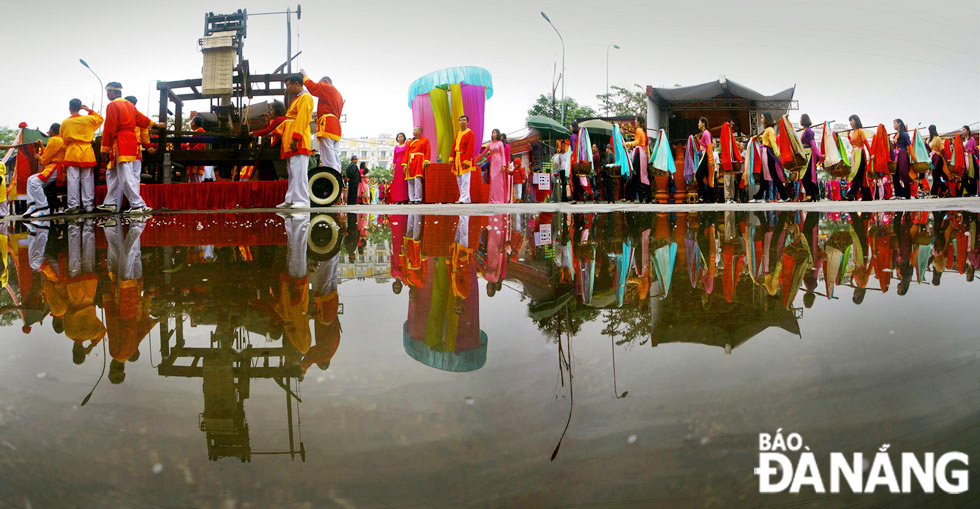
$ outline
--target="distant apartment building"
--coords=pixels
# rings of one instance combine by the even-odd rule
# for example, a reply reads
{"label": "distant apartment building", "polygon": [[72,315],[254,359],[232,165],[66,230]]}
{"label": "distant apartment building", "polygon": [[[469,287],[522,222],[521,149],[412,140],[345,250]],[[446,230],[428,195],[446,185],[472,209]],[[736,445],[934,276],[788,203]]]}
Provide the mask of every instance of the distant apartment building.
{"label": "distant apartment building", "polygon": [[394,148],[396,144],[394,136],[387,134],[380,134],[376,137],[344,138],[340,140],[339,147],[341,159],[348,158],[357,155],[359,162],[366,162],[368,168],[381,167],[391,167]]}
{"label": "distant apartment building", "polygon": [[339,272],[342,278],[362,280],[373,279],[378,283],[385,283],[391,280],[390,245],[388,240],[380,243],[366,241],[363,247],[363,252],[359,249],[355,257],[355,261],[351,262],[347,257],[342,257],[339,266]]}

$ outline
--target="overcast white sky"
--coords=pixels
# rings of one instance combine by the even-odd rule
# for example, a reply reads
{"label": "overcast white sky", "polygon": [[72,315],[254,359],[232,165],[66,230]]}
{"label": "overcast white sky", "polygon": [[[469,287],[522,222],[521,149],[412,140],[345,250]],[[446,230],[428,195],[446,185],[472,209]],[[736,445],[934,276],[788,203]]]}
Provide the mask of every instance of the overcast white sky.
{"label": "overcast white sky", "polygon": [[[329,74],[346,99],[345,138],[412,130],[406,87],[420,75],[448,66],[473,65],[488,68],[494,79],[494,96],[488,103],[487,128],[499,127],[506,132],[522,128],[527,109],[538,95],[550,90],[554,63],[561,63],[561,45],[553,30],[538,13],[544,10],[562,33],[566,43],[567,95],[594,107],[605,88],[607,44],[621,45],[610,55],[610,84],[655,86],[694,85],[723,76],[767,94],[795,85],[800,108],[815,120],[844,120],[857,112],[868,126],[901,117],[910,125],[935,123],[943,131],[980,120],[980,3],[975,0],[849,0],[633,1],[603,2],[508,0],[494,2],[428,1],[303,1],[303,17],[293,23],[294,49],[303,50],[298,63],[312,75]],[[200,77],[202,58],[196,41],[203,36],[204,12],[229,13],[243,7],[251,12],[280,11],[297,3],[241,1],[82,2],[5,0],[3,10],[7,76],[0,83],[0,125],[16,126],[21,120],[42,128],[67,116],[67,102],[75,96],[98,108],[99,83],[77,60],[83,57],[105,81],[121,81],[125,95],[137,95],[140,111],[157,113],[155,82]],[[285,60],[285,16],[249,17],[245,53],[254,73],[268,73]]]}

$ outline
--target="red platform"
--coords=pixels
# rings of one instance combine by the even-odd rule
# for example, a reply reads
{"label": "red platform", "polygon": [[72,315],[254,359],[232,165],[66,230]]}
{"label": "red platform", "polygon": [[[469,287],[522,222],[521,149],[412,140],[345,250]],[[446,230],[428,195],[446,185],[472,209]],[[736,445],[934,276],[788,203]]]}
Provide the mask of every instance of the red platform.
{"label": "red platform", "polygon": [[[432,163],[425,169],[424,188],[424,203],[451,203],[458,200],[459,194],[456,176],[452,173],[450,165],[445,163]],[[482,172],[478,169],[471,173],[470,187],[471,203],[487,203],[489,199],[489,183],[484,183],[482,179]]]}
{"label": "red platform", "polygon": [[[186,183],[164,184],[140,184],[140,193],[147,205],[153,209],[196,210],[229,210],[251,208],[272,208],[283,201],[287,186],[287,180],[278,180],[274,181]],[[106,193],[106,186],[99,186],[95,189],[96,203],[102,203]]]}
{"label": "red platform", "polygon": [[[269,245],[286,245],[286,237],[282,218],[272,213],[225,214],[188,213],[184,214],[154,215],[149,218],[140,237],[142,247],[193,246],[204,246],[227,247]],[[96,246],[104,250],[107,246],[103,228],[96,228]]]}

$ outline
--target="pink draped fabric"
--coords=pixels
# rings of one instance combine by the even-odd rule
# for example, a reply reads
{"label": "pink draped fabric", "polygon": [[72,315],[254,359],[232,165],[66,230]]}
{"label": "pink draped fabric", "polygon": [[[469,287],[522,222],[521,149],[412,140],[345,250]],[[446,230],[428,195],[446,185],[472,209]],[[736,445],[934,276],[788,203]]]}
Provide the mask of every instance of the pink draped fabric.
{"label": "pink draped fabric", "polygon": [[[431,154],[433,157],[439,153],[436,127],[434,114],[431,106],[431,102],[427,93],[416,97],[413,101],[412,105],[413,127],[421,125],[423,129],[423,137],[427,138],[430,144]],[[436,162],[435,160],[430,158],[431,162]]]}
{"label": "pink draped fabric", "polygon": [[477,155],[483,139],[484,128],[486,92],[484,87],[475,85],[462,84],[461,89],[464,113],[469,117],[469,128],[473,131],[475,138],[474,149],[473,156]]}
{"label": "pink draped fabric", "polygon": [[396,146],[393,153],[393,175],[390,193],[389,202],[395,203],[408,201],[408,192],[407,183],[405,179],[405,172],[402,164],[407,146]]}

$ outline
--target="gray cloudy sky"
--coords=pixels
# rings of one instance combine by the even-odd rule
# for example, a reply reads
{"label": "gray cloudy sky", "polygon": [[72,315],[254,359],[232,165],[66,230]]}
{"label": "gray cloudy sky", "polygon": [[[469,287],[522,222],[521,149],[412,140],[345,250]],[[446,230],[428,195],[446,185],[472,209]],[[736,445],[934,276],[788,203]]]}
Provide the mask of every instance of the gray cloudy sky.
{"label": "gray cloudy sky", "polygon": [[[506,132],[521,129],[527,109],[539,94],[550,90],[553,66],[562,59],[559,39],[538,12],[545,11],[566,38],[567,96],[596,107],[595,95],[604,92],[607,44],[619,44],[622,49],[611,51],[610,84],[667,86],[697,84],[723,76],[768,94],[795,85],[801,110],[816,120],[844,121],[852,112],[860,115],[867,126],[901,117],[910,125],[935,123],[943,131],[980,120],[980,3],[975,0],[851,0],[633,1],[603,2],[508,0],[494,2],[428,1],[303,1],[303,18],[293,23],[294,47],[303,51],[298,63],[312,75],[330,74],[346,99],[345,138],[411,130],[406,88],[416,78],[435,69],[462,64],[486,67],[494,78],[494,96],[488,103],[488,128],[498,127]],[[155,89],[147,105],[148,89],[156,81],[200,77],[202,58],[196,42],[203,34],[204,12],[228,13],[243,7],[251,12],[278,11],[296,3],[244,1],[77,2],[4,1],[7,79],[0,81],[1,125],[46,126],[67,116],[67,101],[75,96],[98,108],[99,84],[77,60],[83,57],[103,79],[121,81],[126,93],[140,97],[139,110],[157,112]],[[250,17],[244,51],[254,73],[270,72],[285,59],[285,16]]]}

